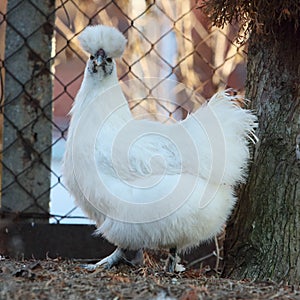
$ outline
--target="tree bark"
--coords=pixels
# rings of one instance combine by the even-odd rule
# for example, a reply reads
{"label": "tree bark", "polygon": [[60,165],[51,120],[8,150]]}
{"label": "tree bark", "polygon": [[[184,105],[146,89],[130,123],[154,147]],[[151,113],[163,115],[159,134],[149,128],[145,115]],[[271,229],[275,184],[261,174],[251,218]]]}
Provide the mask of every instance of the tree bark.
{"label": "tree bark", "polygon": [[250,165],[248,183],[241,188],[238,205],[227,227],[227,235],[225,243],[225,265],[223,275],[235,278],[247,278],[263,280],[269,279],[293,283],[300,283],[300,158],[299,154],[300,140],[300,30],[296,31],[292,24],[288,22],[279,26],[274,26],[275,34],[264,35],[253,32],[249,41],[247,91],[246,97],[252,100],[252,106],[259,118],[259,126],[256,133],[259,139],[253,150],[253,160]]}

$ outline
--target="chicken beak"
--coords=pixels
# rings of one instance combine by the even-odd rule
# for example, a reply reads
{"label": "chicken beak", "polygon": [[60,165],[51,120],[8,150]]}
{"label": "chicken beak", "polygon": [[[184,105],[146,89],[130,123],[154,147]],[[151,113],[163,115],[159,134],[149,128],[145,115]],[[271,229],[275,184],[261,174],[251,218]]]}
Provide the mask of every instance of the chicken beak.
{"label": "chicken beak", "polygon": [[99,55],[96,60],[97,65],[100,66],[104,64],[104,58],[100,55]]}

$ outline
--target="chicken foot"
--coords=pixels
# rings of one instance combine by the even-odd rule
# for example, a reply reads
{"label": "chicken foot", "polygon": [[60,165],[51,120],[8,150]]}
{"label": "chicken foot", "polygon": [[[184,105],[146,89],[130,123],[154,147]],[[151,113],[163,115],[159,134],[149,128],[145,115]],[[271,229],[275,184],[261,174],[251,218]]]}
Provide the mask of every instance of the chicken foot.
{"label": "chicken foot", "polygon": [[136,253],[135,257],[131,260],[127,260],[125,253],[126,250],[123,249],[118,247],[113,253],[106,257],[101,260],[95,264],[90,264],[82,265],[83,268],[91,272],[95,270],[99,267],[102,266],[106,269],[111,269],[112,267],[117,265],[122,262],[131,266],[135,266],[143,263],[143,253],[142,249],[139,249]]}
{"label": "chicken foot", "polygon": [[165,270],[170,273],[178,272],[182,272],[186,269],[180,264],[178,264],[178,261],[180,261],[179,257],[177,254],[177,249],[175,246],[174,248],[170,248],[169,253],[169,254],[166,265]]}

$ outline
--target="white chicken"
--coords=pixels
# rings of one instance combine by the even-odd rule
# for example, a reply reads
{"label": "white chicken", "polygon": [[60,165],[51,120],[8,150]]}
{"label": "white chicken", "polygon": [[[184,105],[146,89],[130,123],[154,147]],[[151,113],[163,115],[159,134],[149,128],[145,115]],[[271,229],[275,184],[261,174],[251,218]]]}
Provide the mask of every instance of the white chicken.
{"label": "white chicken", "polygon": [[122,55],[126,44],[126,39],[117,29],[101,25],[87,27],[79,37],[82,48],[91,55],[85,69],[83,81],[71,111],[71,118],[64,161],[63,174],[65,182],[76,202],[90,218],[96,222],[97,228],[96,232],[118,247],[113,253],[96,264],[87,266],[91,271],[100,265],[110,268],[125,259],[125,250],[135,250],[137,254],[135,262],[142,261],[142,249],[171,249],[166,269],[171,272],[178,270],[177,251],[183,251],[211,238],[220,231],[235,204],[234,187],[238,182],[244,179],[249,156],[248,142],[255,139],[254,131],[257,119],[251,111],[240,108],[235,101],[237,96],[232,96],[226,91],[217,93],[194,113],[181,122],[169,125],[146,120],[137,120],[133,118],[126,99],[118,82],[115,59]]}

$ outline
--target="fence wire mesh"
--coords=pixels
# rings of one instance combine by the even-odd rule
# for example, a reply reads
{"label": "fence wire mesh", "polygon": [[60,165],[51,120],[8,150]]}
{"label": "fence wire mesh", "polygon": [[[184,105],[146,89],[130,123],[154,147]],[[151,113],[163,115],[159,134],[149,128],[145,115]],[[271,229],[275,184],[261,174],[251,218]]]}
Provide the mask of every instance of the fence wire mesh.
{"label": "fence wire mesh", "polygon": [[[120,81],[135,79],[139,82],[135,91],[123,89],[128,98],[140,98],[140,94],[147,96],[131,105],[132,113],[138,117],[147,114],[150,118],[162,121],[185,118],[188,112],[194,110],[205,100],[218,90],[227,87],[231,87],[243,92],[245,77],[245,45],[241,45],[233,41],[237,28],[232,25],[220,29],[212,27],[208,19],[198,8],[201,3],[192,1],[121,0],[117,1],[79,0],[44,1],[30,0],[9,0],[0,2],[0,36],[1,108],[1,132],[2,136],[1,153],[2,168],[1,177],[1,192],[2,196],[1,213],[31,221],[56,223],[89,222],[75,205],[64,186],[60,166],[67,134],[69,118],[68,114],[82,79],[87,57],[78,45],[77,37],[88,24],[103,24],[115,26],[121,30],[129,41],[123,57],[117,62]],[[153,90],[163,93],[163,83],[168,79],[175,80],[198,92],[198,101],[190,101],[184,104],[185,110],[182,102],[168,104],[157,101],[150,101]],[[157,78],[149,87],[142,79],[146,77]]]}

